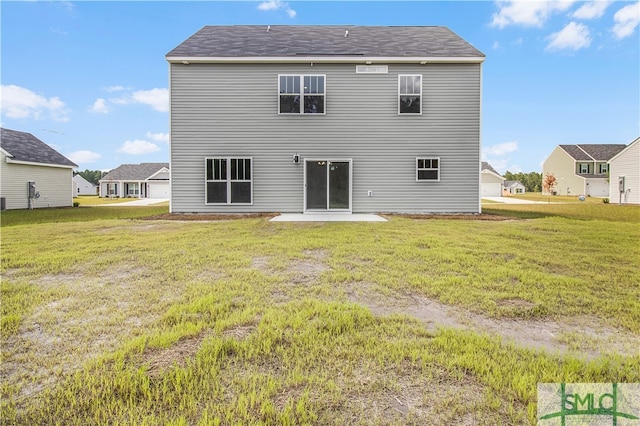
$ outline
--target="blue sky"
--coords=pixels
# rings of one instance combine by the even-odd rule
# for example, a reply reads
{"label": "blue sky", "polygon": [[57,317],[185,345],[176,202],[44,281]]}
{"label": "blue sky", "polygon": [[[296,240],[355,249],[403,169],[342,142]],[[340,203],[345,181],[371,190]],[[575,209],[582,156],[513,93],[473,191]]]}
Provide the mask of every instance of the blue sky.
{"label": "blue sky", "polygon": [[107,170],[124,163],[169,162],[168,66],[163,56],[204,25],[260,24],[283,25],[325,24],[379,25],[445,25],[486,54],[483,66],[482,133],[483,158],[500,171],[541,171],[541,163],[557,144],[596,143],[631,143],[640,133],[640,4],[636,1],[495,1],[458,2],[418,1],[403,2],[291,1],[272,0],[227,2],[217,1],[177,2],[153,1],[129,2],[1,1],[1,127],[30,132],[80,165],[78,169]]}

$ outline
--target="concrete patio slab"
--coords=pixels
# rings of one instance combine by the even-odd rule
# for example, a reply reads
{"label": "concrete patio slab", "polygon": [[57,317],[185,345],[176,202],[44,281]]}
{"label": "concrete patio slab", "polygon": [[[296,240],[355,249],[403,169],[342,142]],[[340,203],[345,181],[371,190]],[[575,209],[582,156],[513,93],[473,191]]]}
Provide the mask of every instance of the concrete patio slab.
{"label": "concrete patio slab", "polygon": [[331,212],[312,212],[308,213],[304,213],[294,214],[290,213],[282,214],[271,219],[272,222],[386,222],[387,220],[375,214],[358,214]]}

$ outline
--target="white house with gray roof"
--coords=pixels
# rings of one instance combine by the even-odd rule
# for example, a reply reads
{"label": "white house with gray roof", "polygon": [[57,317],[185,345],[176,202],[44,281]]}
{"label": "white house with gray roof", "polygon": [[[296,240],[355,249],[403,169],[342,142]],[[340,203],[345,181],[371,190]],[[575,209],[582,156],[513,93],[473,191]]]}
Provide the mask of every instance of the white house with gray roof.
{"label": "white house with gray roof", "polygon": [[505,196],[506,195],[510,195],[523,194],[526,192],[526,188],[520,181],[506,180],[505,180],[503,185],[504,187],[503,191]]}
{"label": "white house with gray roof", "polygon": [[501,197],[503,194],[503,186],[505,179],[487,162],[481,162],[481,193],[482,197]]}
{"label": "white house with gray roof", "polygon": [[481,68],[485,55],[446,27],[319,26],[205,26],[166,55],[170,73],[171,212],[421,212],[455,212],[476,213],[480,211],[480,134]]}
{"label": "white house with gray roof", "polygon": [[72,190],[73,169],[79,167],[67,158],[30,133],[0,128],[0,194],[2,209],[26,209],[54,207],[71,207],[73,203]]}
{"label": "white house with gray roof", "polygon": [[103,176],[99,181],[99,193],[100,197],[122,198],[147,198],[170,199],[170,180],[169,163],[142,163],[140,164],[124,164],[112,170]]}
{"label": "white house with gray roof", "polygon": [[625,144],[580,144],[578,145],[560,145],[556,147],[543,163],[542,170],[543,180],[547,174],[553,174],[556,178],[556,184],[554,191],[559,195],[584,195],[598,197],[609,197],[608,164],[609,160],[625,148]]}
{"label": "white house with gray roof", "polygon": [[78,196],[87,195],[96,195],[98,189],[96,185],[88,181],[79,174],[73,175],[73,196],[74,198]]}

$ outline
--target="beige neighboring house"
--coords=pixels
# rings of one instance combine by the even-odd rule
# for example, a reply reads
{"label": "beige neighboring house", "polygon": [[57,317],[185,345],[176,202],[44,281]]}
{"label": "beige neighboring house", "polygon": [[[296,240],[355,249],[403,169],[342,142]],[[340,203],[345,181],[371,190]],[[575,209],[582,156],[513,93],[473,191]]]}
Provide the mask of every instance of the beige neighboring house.
{"label": "beige neighboring house", "polygon": [[31,134],[24,132],[0,128],[0,196],[2,209],[26,209],[56,207],[69,207],[73,206],[72,187],[73,169],[79,166]]}
{"label": "beige neighboring house", "polygon": [[99,184],[99,193],[100,197],[108,197],[119,198],[124,197],[141,198],[170,199],[170,180],[169,163],[142,163],[140,164],[124,164],[109,172],[100,179]]}
{"label": "beige neighboring house", "polygon": [[556,184],[553,191],[558,195],[584,195],[596,197],[609,197],[608,161],[624,149],[627,145],[621,144],[580,144],[578,145],[560,145],[556,147],[543,163],[542,172],[542,178],[549,174],[553,174],[556,178]]}
{"label": "beige neighboring house", "polygon": [[503,183],[505,180],[490,164],[486,162],[481,162],[481,197],[501,197],[503,192]]}
{"label": "beige neighboring house", "polygon": [[640,204],[640,136],[616,155],[610,159],[609,163],[610,179],[609,185],[610,199],[610,203],[623,204]]}

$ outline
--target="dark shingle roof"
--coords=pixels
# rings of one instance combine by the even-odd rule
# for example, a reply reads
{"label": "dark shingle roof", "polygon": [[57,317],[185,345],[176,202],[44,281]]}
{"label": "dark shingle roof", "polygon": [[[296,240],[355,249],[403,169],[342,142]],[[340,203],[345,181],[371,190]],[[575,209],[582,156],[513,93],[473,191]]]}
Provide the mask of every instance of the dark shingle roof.
{"label": "dark shingle roof", "polygon": [[481,170],[487,170],[492,172],[499,176],[502,176],[487,162],[481,162]]}
{"label": "dark shingle roof", "polygon": [[482,59],[485,55],[446,27],[434,26],[414,26],[410,27],[334,25],[286,26],[246,25],[248,26],[205,26],[167,54],[167,59],[185,57],[199,58],[212,57],[308,57],[329,56],[382,57],[469,57]]}
{"label": "dark shingle roof", "polygon": [[42,164],[59,165],[74,167],[79,166],[49,146],[45,143],[29,133],[2,128],[0,128],[0,144],[3,150],[9,153],[12,160],[36,163]]}
{"label": "dark shingle roof", "polygon": [[101,181],[116,180],[127,181],[140,181],[145,180],[164,167],[168,169],[169,167],[169,163],[142,163],[140,164],[124,164],[111,171],[102,177]]}
{"label": "dark shingle roof", "polygon": [[607,161],[624,149],[627,146],[623,144],[580,144],[576,145],[559,145],[564,150],[573,158],[578,161]]}

